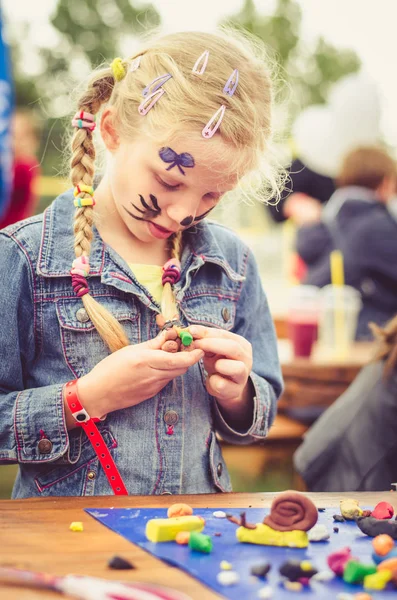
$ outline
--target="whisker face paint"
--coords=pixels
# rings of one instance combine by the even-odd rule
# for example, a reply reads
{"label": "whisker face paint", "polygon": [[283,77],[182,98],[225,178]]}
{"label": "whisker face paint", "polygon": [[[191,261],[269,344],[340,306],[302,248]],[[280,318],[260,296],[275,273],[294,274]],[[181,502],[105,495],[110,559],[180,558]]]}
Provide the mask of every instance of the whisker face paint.
{"label": "whisker face paint", "polygon": [[149,196],[152,206],[147,203],[143,196],[139,193],[139,197],[142,207],[140,208],[132,202],[130,202],[131,206],[141,215],[139,216],[135,215],[129,210],[125,206],[123,207],[130,216],[137,220],[145,221],[156,217],[161,214],[161,209],[158,204],[157,198],[152,193]]}
{"label": "whisker face paint", "polygon": [[197,223],[198,222],[205,218],[215,207],[216,206],[212,207],[204,213],[194,218],[193,222]]}
{"label": "whisker face paint", "polygon": [[159,151],[159,155],[162,160],[171,165],[165,170],[169,171],[176,166],[184,177],[186,174],[182,167],[187,168],[192,168],[196,165],[193,156],[188,153],[183,153],[179,154],[177,153],[169,147],[162,147]]}
{"label": "whisker face paint", "polygon": [[180,225],[184,226],[185,227],[189,226],[193,223],[194,219],[193,216],[189,216],[180,221]]}

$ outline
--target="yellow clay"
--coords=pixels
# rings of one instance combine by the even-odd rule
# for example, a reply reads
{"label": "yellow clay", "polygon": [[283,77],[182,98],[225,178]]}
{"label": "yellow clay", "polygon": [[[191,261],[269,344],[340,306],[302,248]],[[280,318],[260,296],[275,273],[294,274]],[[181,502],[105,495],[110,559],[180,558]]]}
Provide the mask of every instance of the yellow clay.
{"label": "yellow clay", "polygon": [[83,523],[81,522],[72,522],[69,527],[70,530],[75,532],[79,532],[83,531]]}
{"label": "yellow clay", "polygon": [[362,516],[363,512],[359,506],[357,500],[353,499],[345,499],[340,501],[340,510],[343,517],[347,520],[353,520],[357,517]]}
{"label": "yellow clay", "polygon": [[391,571],[387,570],[382,570],[370,575],[364,576],[364,589],[369,590],[382,590],[386,587],[387,583],[391,580],[393,575]]}
{"label": "yellow clay", "polygon": [[306,532],[296,530],[283,532],[274,530],[267,525],[260,523],[258,523],[255,530],[253,530],[240,527],[236,530],[236,537],[241,542],[256,544],[260,545],[281,546],[289,547],[304,548],[308,546],[308,537]]}
{"label": "yellow clay", "polygon": [[205,524],[205,520],[197,516],[182,516],[165,519],[153,519],[148,521],[146,527],[146,536],[149,541],[154,542],[158,542],[175,541],[176,536],[179,532],[194,531],[201,532]]}
{"label": "yellow clay", "polygon": [[232,564],[225,560],[222,560],[220,563],[220,569],[223,570],[232,570]]}

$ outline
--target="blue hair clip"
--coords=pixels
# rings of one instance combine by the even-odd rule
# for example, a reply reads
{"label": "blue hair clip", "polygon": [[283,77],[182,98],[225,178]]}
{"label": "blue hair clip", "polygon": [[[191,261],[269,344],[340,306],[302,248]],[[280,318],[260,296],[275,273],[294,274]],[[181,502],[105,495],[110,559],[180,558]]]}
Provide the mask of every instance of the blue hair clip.
{"label": "blue hair clip", "polygon": [[173,76],[169,73],[160,76],[156,78],[149,84],[143,89],[142,93],[143,97],[146,97],[153,94],[169,80]]}
{"label": "blue hair clip", "polygon": [[239,78],[239,72],[236,68],[230,76],[227,82],[224,87],[223,92],[228,95],[232,97],[235,92],[238,84]]}

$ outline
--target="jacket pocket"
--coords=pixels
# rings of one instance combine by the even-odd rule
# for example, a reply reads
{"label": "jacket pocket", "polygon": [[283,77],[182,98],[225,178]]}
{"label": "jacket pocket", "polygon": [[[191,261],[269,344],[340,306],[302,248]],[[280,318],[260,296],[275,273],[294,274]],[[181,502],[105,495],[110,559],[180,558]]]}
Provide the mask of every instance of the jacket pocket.
{"label": "jacket pocket", "polygon": [[236,310],[236,301],[228,297],[221,295],[212,295],[208,293],[201,294],[197,293],[191,296],[186,295],[183,300],[180,306],[182,312],[185,316],[189,324],[197,323],[197,324],[229,330],[233,328],[235,322]]}
{"label": "jacket pocket", "polygon": [[[56,303],[56,309],[59,325],[64,357],[75,377],[81,377],[92,369],[96,364],[109,355],[109,351],[87,314],[80,299],[71,299],[59,299]],[[140,342],[139,317],[136,306],[118,298],[106,297],[97,299],[122,325],[131,343],[136,343]]]}
{"label": "jacket pocket", "polygon": [[211,432],[211,436],[209,450],[210,471],[211,473],[212,479],[217,489],[222,492],[228,492],[232,491],[231,483],[228,471],[224,461],[221,449],[218,441],[215,432]]}
{"label": "jacket pocket", "polygon": [[[93,481],[96,476],[96,472],[98,468],[102,468],[99,464],[95,451],[89,439],[86,437],[82,443],[80,458],[76,464],[59,464],[55,467],[50,468],[49,464],[41,467],[34,478],[35,484],[41,495],[46,496],[52,495],[61,496],[77,496],[92,495],[87,492],[87,484],[93,489]],[[101,434],[108,448],[111,449],[117,447],[117,443],[111,432],[107,429],[101,429]],[[90,471],[95,474],[92,480],[89,476]]]}

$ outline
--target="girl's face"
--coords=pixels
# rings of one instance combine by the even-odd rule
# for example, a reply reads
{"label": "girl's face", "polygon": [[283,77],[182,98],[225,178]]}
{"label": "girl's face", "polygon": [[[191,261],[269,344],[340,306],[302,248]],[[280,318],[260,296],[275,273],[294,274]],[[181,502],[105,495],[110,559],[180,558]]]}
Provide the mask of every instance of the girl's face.
{"label": "girl's face", "polygon": [[[119,217],[136,239],[144,243],[167,239],[174,233],[195,225],[208,215],[217,204],[223,194],[235,187],[237,181],[227,173],[229,151],[220,139],[210,141],[203,139],[199,135],[181,136],[163,146],[146,137],[142,137],[132,142],[118,138],[113,147],[107,145],[110,152],[107,174],[109,191]],[[106,143],[106,132],[101,131]]]}

